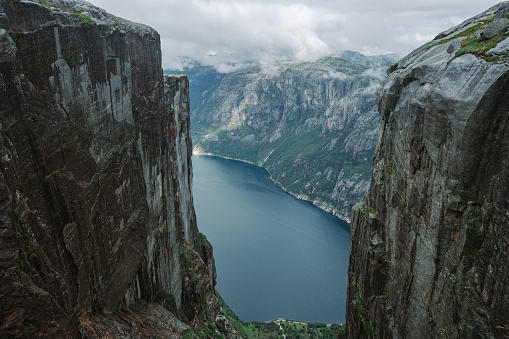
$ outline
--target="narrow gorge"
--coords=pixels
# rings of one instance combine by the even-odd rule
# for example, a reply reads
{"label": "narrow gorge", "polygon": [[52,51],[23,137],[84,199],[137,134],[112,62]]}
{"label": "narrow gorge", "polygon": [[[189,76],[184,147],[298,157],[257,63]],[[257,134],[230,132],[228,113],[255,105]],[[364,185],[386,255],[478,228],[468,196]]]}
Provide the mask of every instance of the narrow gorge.
{"label": "narrow gorge", "polygon": [[274,180],[286,189],[347,220],[352,220],[345,327],[281,321],[244,327],[215,291],[217,276],[211,243],[198,230],[192,191],[193,179],[189,81],[185,75],[163,76],[160,36],[153,28],[121,19],[83,0],[0,0],[0,338],[246,338],[251,331],[261,337],[277,337],[282,329],[287,335],[319,333],[352,339],[373,338],[509,338],[509,47],[509,2],[504,2],[450,29],[395,63],[392,56],[367,57],[351,52],[310,62],[286,62],[268,71],[253,67],[223,75],[205,70],[199,101],[195,105],[193,133],[198,151],[250,161],[269,169]]}

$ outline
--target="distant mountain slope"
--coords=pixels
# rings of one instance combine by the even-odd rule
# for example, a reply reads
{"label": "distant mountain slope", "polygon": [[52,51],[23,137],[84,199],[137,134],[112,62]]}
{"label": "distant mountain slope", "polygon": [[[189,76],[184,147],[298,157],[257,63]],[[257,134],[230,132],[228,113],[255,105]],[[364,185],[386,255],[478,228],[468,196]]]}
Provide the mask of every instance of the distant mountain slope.
{"label": "distant mountain slope", "polygon": [[187,71],[191,84],[192,133],[195,151],[244,160],[265,167],[276,182],[291,193],[301,198],[313,201],[318,206],[348,220],[352,206],[360,200],[369,187],[372,158],[378,136],[379,117],[376,106],[376,92],[386,74],[386,69],[396,60],[387,56],[366,57],[356,52],[348,52],[341,56],[332,56],[313,62],[294,61],[282,63],[269,72],[253,67],[226,74],[216,74],[212,68],[200,67]]}

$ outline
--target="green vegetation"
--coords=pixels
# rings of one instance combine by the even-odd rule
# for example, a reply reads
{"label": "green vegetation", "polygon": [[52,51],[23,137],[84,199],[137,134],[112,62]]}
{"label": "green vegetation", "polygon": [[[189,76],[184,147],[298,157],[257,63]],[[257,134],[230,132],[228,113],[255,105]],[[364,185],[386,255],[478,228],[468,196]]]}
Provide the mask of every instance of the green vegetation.
{"label": "green vegetation", "polygon": [[83,14],[79,12],[75,12],[58,8],[48,5],[48,4],[41,1],[36,2],[40,5],[53,11],[70,13],[71,14],[75,15],[81,18],[82,22],[90,25],[95,27],[96,23],[90,16]]}
{"label": "green vegetation", "polygon": [[247,323],[245,324],[247,331],[247,337],[251,339],[276,339],[283,338],[280,330],[278,325],[272,322],[266,323],[259,323],[255,322],[253,323]]}
{"label": "green vegetation", "polygon": [[368,217],[372,215],[373,216],[376,218],[380,217],[379,216],[379,213],[372,207],[368,206],[363,202],[361,205],[361,211],[363,211]]}
{"label": "green vegetation", "polygon": [[[471,35],[475,33],[479,30],[483,28],[488,22],[484,23],[479,23],[457,34],[452,37],[445,39],[441,40],[438,44],[442,44],[453,40],[457,38],[470,36]],[[490,23],[492,21],[491,19]]]}
{"label": "green vegetation", "polygon": [[[467,54],[471,54],[490,62],[496,62],[501,61],[501,58],[487,53],[490,50],[497,46],[497,44],[504,40],[509,36],[508,32],[502,33],[490,39],[484,40],[480,40],[476,33],[496,18],[492,16],[492,18],[478,22],[477,24],[451,37],[439,41],[439,42],[427,47],[425,51],[440,44],[446,43],[458,38],[466,38],[462,41],[460,49],[456,53],[454,58],[449,61],[449,62],[462,55]],[[509,15],[505,15],[504,17],[509,19]]]}
{"label": "green vegetation", "polygon": [[338,336],[338,338],[344,337],[346,334],[346,324],[343,324],[340,329]]}
{"label": "green vegetation", "polygon": [[[309,200],[316,201],[336,207],[337,203],[331,199],[330,195],[334,190],[339,173],[343,171],[345,178],[356,177],[356,181],[371,179],[371,168],[372,152],[358,153],[357,157],[368,159],[364,162],[357,160],[347,153],[332,152],[327,146],[331,140],[337,140],[337,145],[341,145],[354,130],[354,126],[346,126],[341,130],[323,134],[320,126],[306,128],[299,126],[300,122],[293,122],[293,125],[288,124],[288,132],[279,139],[272,142],[268,140],[258,140],[259,134],[254,128],[245,125],[239,128],[228,130],[207,130],[193,135],[193,144],[198,144],[212,154],[244,160],[254,163],[258,163],[264,160],[263,167],[268,170],[274,180],[292,194],[308,196]],[[363,191],[349,193],[359,200],[365,195]],[[320,116],[317,112],[303,112],[303,116]],[[250,135],[254,138],[253,142],[242,142],[242,140]],[[329,175],[325,173],[328,168],[333,169]],[[365,133],[371,130],[367,128],[358,133]]]}
{"label": "green vegetation", "polygon": [[220,302],[223,309],[226,313],[226,315],[231,325],[236,328],[237,332],[244,336],[248,338],[250,338],[249,334],[249,330],[245,323],[242,322],[239,318],[228,306],[219,293],[215,292]]}
{"label": "green vegetation", "polygon": [[394,175],[394,173],[393,168],[391,163],[389,162],[388,166],[387,164],[388,172],[390,175]]}
{"label": "green vegetation", "polygon": [[33,267],[33,260],[37,257],[33,250],[33,245],[34,237],[33,233],[29,231],[25,231],[21,225],[22,219],[20,216],[18,219],[13,219],[13,221],[16,226],[16,234],[22,245],[18,248],[21,256],[21,260],[19,260],[19,264],[20,268],[24,268],[24,265],[27,264]]}
{"label": "green vegetation", "polygon": [[363,304],[360,300],[357,300],[355,303],[355,305],[358,311],[360,316],[363,317],[365,316],[366,312],[365,308]]}
{"label": "green vegetation", "polygon": [[189,254],[184,250],[183,252],[184,256],[184,262],[186,270],[190,268],[189,266],[190,266],[189,262],[190,262]]}
{"label": "green vegetation", "polygon": [[182,338],[187,339],[196,339],[194,338],[203,339],[209,339],[213,338],[220,339],[224,339],[224,336],[216,333],[215,329],[212,323],[208,323],[206,327],[199,326],[186,331],[182,334]]}
{"label": "green vegetation", "polygon": [[[341,330],[342,325],[338,324],[308,323],[289,321],[281,321],[280,323],[285,335],[287,339],[310,339],[314,338],[329,339],[336,339]],[[256,323],[247,323],[245,324],[248,331],[248,337],[251,339],[282,338],[282,333],[278,324],[273,322],[261,323],[254,322]]]}
{"label": "green vegetation", "polygon": [[321,338],[324,339],[336,339],[341,330],[342,325],[338,324],[332,324],[314,323],[306,324],[290,322],[282,322],[281,324],[287,339]]}
{"label": "green vegetation", "polygon": [[427,47],[426,50],[427,50],[435,46],[449,42],[457,38],[470,36],[486,26],[486,25],[494,20],[494,16],[490,19],[485,20],[487,21],[481,21],[479,22],[475,25],[449,38],[443,39],[441,40],[437,43]]}
{"label": "green vegetation", "polygon": [[[279,325],[273,322],[262,323],[258,322],[244,323],[238,317],[226,304],[219,294],[217,294],[218,297],[230,323],[236,328],[237,332],[246,337],[252,339],[276,339],[283,338]],[[342,326],[338,324],[309,323],[286,321],[282,321],[281,325],[285,334],[287,339],[295,339],[299,338],[306,339],[317,338],[330,339],[337,338],[338,334],[341,330]]]}
{"label": "green vegetation", "polygon": [[366,211],[366,213],[369,217],[369,215],[374,215],[376,217],[380,216],[379,215],[379,213],[371,207],[368,207]]}
{"label": "green vegetation", "polygon": [[97,25],[95,21],[89,16],[78,12],[70,12],[80,17],[84,23],[88,24],[92,26],[93,26]]}
{"label": "green vegetation", "polygon": [[207,242],[206,236],[200,232],[198,233],[200,240],[200,242],[205,245]]}
{"label": "green vegetation", "polygon": [[186,270],[186,271],[192,273],[194,279],[196,279],[196,273],[192,265],[189,253],[185,250],[183,250],[184,260],[184,266]]}
{"label": "green vegetation", "polygon": [[361,318],[363,322],[363,326],[366,332],[369,337],[373,337],[373,334],[371,326],[367,318],[368,311],[365,309],[364,305],[361,300],[356,300],[355,305]]}
{"label": "green vegetation", "polygon": [[42,6],[52,10],[56,10],[60,11],[60,9],[53,7],[41,1],[39,1],[38,4],[40,4]]}
{"label": "green vegetation", "polygon": [[470,53],[474,55],[487,61],[494,62],[502,60],[498,57],[487,53],[487,52],[497,46],[498,43],[506,39],[509,35],[509,33],[505,32],[494,37],[488,40],[481,41],[476,37],[469,37],[462,41],[461,48],[456,52],[455,56],[458,57],[462,55]]}
{"label": "green vegetation", "polygon": [[[255,66],[225,74],[214,73],[210,68],[196,67],[189,70],[192,118],[191,131],[194,145],[213,155],[247,161],[264,167],[276,183],[292,194],[311,201],[344,217],[348,216],[352,203],[362,199],[371,177],[371,169],[375,142],[374,138],[379,127],[375,95],[370,94],[380,80],[370,74],[382,66],[388,66],[396,61],[388,57],[364,57],[360,55],[354,60],[339,56],[328,57],[312,62],[293,62],[281,63],[278,75],[268,76]],[[346,189],[341,195],[336,188],[339,179]],[[241,118],[231,115],[232,109],[239,112]],[[343,103],[352,108],[342,113]],[[291,80],[291,86],[284,85]],[[243,88],[249,88],[248,95]]]}

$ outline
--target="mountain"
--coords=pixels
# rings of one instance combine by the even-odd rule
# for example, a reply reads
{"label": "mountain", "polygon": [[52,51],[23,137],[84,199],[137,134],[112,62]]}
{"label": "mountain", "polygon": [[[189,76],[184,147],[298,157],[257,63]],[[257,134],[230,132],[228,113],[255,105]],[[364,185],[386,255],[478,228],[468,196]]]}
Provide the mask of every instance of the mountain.
{"label": "mountain", "polygon": [[369,187],[372,158],[378,136],[379,116],[376,110],[375,94],[381,83],[387,69],[396,60],[391,56],[366,57],[356,52],[347,52],[340,56],[330,56],[314,62],[299,61],[283,62],[270,69],[251,67],[225,74],[214,73],[213,69],[204,67],[187,71],[191,81],[192,121],[191,130],[195,153],[210,154],[243,160],[266,168],[275,182],[289,192],[301,198],[312,201],[322,208],[349,221],[351,207],[360,200]]}
{"label": "mountain", "polygon": [[231,327],[214,289],[216,276],[212,247],[197,228],[192,196],[191,142],[189,132],[189,83],[185,76],[163,77],[159,36],[153,29],[111,15],[85,1],[49,0],[42,2],[13,0],[0,3],[0,265],[0,338],[98,338],[111,337],[134,338],[179,338],[193,335],[239,337],[235,329]]}
{"label": "mountain", "polygon": [[438,35],[435,39],[414,51],[390,68],[388,76],[378,94],[378,104],[381,117],[380,137],[373,162],[373,172],[370,188],[364,200],[353,208],[351,225],[352,243],[350,258],[345,338],[505,338],[509,336],[509,248],[509,38],[509,2],[504,2]]}

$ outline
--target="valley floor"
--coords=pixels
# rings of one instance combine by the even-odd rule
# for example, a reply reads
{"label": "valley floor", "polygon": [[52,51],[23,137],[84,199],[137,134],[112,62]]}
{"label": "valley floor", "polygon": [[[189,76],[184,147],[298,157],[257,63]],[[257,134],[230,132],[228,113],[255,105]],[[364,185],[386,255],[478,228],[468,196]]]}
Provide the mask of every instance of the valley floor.
{"label": "valley floor", "polygon": [[223,307],[227,314],[228,319],[242,336],[251,339],[277,339],[281,338],[286,339],[333,339],[337,338],[344,325],[340,324],[310,323],[284,319],[276,319],[265,323],[255,322],[246,323],[240,320],[236,314],[232,311],[218,294],[219,299]]}

